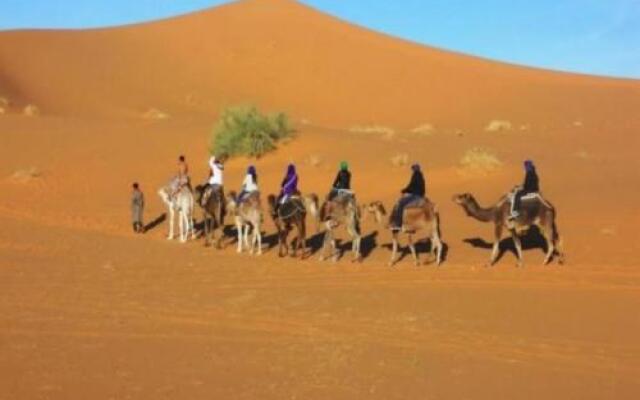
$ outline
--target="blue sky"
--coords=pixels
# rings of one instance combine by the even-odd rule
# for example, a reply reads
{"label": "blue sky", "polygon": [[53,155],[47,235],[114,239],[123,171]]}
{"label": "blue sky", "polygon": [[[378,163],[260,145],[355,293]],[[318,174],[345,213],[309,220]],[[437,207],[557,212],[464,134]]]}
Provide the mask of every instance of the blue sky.
{"label": "blue sky", "polygon": [[[640,0],[376,0],[303,0],[303,2],[352,22],[380,31],[426,44],[513,63],[594,74],[640,78]],[[0,0],[0,29],[37,28],[77,28],[118,25],[171,16],[228,2],[220,0]]]}

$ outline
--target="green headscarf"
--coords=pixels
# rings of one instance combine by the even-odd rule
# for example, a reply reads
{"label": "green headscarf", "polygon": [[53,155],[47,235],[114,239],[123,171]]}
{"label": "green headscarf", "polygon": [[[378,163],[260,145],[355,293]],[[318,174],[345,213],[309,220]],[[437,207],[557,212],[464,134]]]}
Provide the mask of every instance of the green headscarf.
{"label": "green headscarf", "polygon": [[349,167],[347,161],[341,161],[340,164],[340,168],[341,170],[345,170],[345,171],[349,169]]}

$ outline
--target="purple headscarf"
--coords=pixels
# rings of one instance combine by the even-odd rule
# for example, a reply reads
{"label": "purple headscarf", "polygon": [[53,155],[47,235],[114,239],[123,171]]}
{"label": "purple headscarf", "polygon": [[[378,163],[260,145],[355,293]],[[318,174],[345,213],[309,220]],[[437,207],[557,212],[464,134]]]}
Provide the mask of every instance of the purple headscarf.
{"label": "purple headscarf", "polygon": [[282,184],[282,193],[287,196],[294,195],[297,191],[298,178],[294,164],[289,164],[287,168],[286,176]]}

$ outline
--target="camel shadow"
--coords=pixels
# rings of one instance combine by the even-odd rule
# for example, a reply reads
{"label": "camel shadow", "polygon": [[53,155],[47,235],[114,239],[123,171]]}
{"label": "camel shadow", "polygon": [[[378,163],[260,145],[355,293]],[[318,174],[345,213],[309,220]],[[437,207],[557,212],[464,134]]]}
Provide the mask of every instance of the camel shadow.
{"label": "camel shadow", "polygon": [[307,247],[309,250],[309,256],[312,256],[316,254],[321,251],[324,243],[324,239],[325,231],[318,231],[311,236],[307,238]]}
{"label": "camel shadow", "polygon": [[378,231],[374,231],[369,234],[362,237],[361,240],[361,249],[360,247],[361,252],[362,260],[366,259],[371,255],[373,251],[377,246],[377,238],[379,234]]}
{"label": "camel shadow", "polygon": [[[545,254],[548,249],[547,244],[545,240],[537,226],[533,226],[528,230],[526,234],[520,237],[523,251],[535,249],[541,249]],[[499,248],[498,255],[495,262],[499,262],[508,251],[517,257],[517,253],[514,242],[510,236],[502,239],[499,244]],[[481,238],[467,238],[462,241],[475,248],[479,248],[488,250],[492,250],[493,246],[493,242],[488,242]]]}
{"label": "camel shadow", "polygon": [[263,233],[262,239],[263,247],[263,251],[269,252],[270,251],[277,246],[278,246],[279,241],[278,234],[277,232],[275,233],[269,234],[265,234]]}
{"label": "camel shadow", "polygon": [[150,231],[154,229],[159,225],[165,221],[167,217],[166,213],[162,213],[157,217],[153,220],[144,226],[144,231],[145,233]]}

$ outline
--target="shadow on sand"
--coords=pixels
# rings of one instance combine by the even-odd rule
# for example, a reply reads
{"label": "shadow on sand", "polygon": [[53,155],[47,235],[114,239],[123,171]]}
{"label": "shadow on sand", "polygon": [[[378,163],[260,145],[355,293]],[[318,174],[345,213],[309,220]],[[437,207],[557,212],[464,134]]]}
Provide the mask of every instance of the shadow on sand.
{"label": "shadow on sand", "polygon": [[162,214],[155,218],[155,219],[144,226],[144,231],[145,233],[150,231],[154,229],[159,225],[165,221],[167,217],[166,213],[162,213]]}
{"label": "shadow on sand", "polygon": [[[545,254],[547,250],[547,245],[537,226],[532,226],[525,235],[521,237],[522,248],[523,252],[532,249],[541,249]],[[506,252],[511,252],[517,259],[517,255],[514,243],[510,236],[501,240],[499,244],[499,249],[498,256],[496,260],[496,263],[502,259]],[[491,251],[493,247],[493,243],[477,237],[475,238],[467,238],[462,241],[476,248],[485,249]]]}

